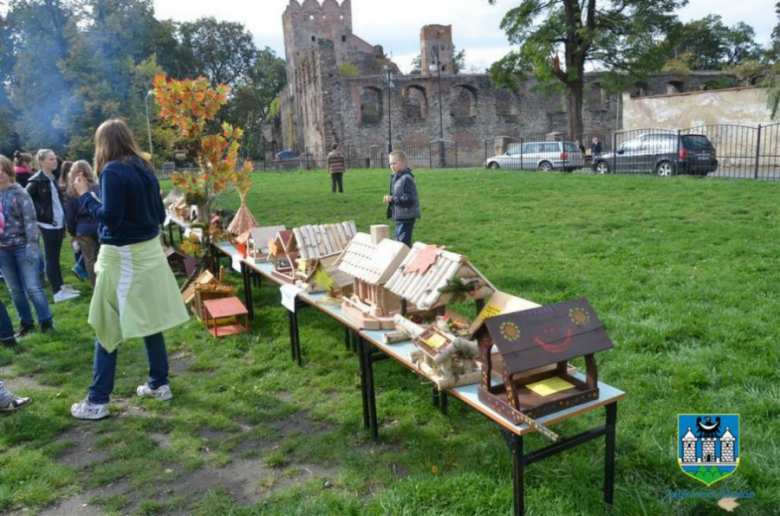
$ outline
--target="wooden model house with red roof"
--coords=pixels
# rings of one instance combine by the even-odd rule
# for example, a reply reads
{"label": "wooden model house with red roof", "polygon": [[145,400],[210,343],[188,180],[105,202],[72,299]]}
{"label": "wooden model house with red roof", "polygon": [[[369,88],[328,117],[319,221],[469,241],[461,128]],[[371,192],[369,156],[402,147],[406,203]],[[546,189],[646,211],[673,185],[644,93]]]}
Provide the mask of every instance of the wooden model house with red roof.
{"label": "wooden model house with red roof", "polygon": [[343,299],[342,310],[346,315],[366,329],[390,329],[395,327],[392,316],[401,311],[401,299],[383,286],[410,252],[405,244],[389,239],[389,229],[387,225],[371,225],[371,234],[357,233],[337,260],[338,270],[354,278],[352,297]]}
{"label": "wooden model house with red roof", "polygon": [[303,226],[279,232],[270,247],[270,252],[273,257],[274,269],[272,274],[285,282],[292,283],[298,279],[305,280],[308,275],[306,271],[314,268],[320,258],[332,255],[337,255],[343,251],[357,231],[353,220],[340,223]]}
{"label": "wooden model house with red roof", "polygon": [[388,290],[409,302],[408,312],[423,311],[442,307],[455,298],[463,298],[460,300],[477,300],[489,297],[497,290],[469,261],[467,257],[432,245],[416,242],[404,261],[385,285]]}
{"label": "wooden model house with red roof", "polygon": [[[612,343],[588,301],[582,298],[545,306],[537,306],[524,310],[483,317],[476,323],[474,334],[479,346],[482,363],[482,379],[478,391],[480,400],[510,420],[520,423],[597,399],[599,394],[595,353],[612,348]],[[586,365],[586,381],[581,380],[569,373],[567,360],[584,356]],[[503,363],[502,384],[492,385],[491,380],[495,357],[490,351],[495,344]],[[530,370],[549,366],[539,372],[529,374]]]}

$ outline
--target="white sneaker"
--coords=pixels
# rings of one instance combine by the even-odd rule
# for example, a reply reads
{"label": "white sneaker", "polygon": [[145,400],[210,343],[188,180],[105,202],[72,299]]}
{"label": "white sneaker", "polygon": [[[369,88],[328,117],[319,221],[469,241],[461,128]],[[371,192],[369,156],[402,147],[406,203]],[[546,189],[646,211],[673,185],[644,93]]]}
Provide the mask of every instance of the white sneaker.
{"label": "white sneaker", "polygon": [[71,410],[72,416],[78,419],[89,420],[97,420],[102,419],[110,415],[107,404],[92,404],[87,397],[85,399],[78,403],[72,405]]}
{"label": "white sneaker", "polygon": [[61,289],[60,291],[54,294],[53,298],[55,303],[63,302],[72,299],[79,298],[80,294],[73,292],[66,291],[65,289]]}
{"label": "white sneaker", "polygon": [[156,389],[152,389],[147,385],[145,384],[137,387],[137,392],[138,396],[143,397],[152,397],[162,401],[171,400],[173,397],[171,390],[168,384],[162,385]]}
{"label": "white sneaker", "polygon": [[74,293],[78,295],[80,295],[80,292],[72,287],[68,285],[63,284],[61,287],[61,290]]}

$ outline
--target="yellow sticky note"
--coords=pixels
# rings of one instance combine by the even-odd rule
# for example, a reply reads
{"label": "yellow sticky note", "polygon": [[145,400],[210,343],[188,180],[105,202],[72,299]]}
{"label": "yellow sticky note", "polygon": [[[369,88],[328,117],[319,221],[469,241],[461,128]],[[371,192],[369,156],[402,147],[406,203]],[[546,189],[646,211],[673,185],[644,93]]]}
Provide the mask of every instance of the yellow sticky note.
{"label": "yellow sticky note", "polygon": [[493,317],[501,314],[503,310],[499,307],[494,305],[488,304],[483,309],[478,315],[478,320],[482,320],[486,318]]}
{"label": "yellow sticky note", "polygon": [[553,377],[526,385],[526,387],[541,396],[546,396],[575,387],[573,384],[559,377]]}
{"label": "yellow sticky note", "polygon": [[439,334],[435,333],[430,336],[431,337],[421,339],[422,341],[432,348],[436,349],[447,343],[446,338]]}

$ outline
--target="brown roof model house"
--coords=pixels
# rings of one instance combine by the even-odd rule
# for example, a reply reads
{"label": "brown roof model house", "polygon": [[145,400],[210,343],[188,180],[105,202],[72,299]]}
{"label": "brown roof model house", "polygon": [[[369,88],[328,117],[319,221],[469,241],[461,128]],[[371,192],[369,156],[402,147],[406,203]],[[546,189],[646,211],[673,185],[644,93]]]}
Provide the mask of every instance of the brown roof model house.
{"label": "brown roof model house", "polygon": [[467,257],[432,245],[416,242],[404,261],[385,285],[388,290],[409,302],[408,312],[423,311],[444,306],[452,300],[474,300],[488,298],[497,290],[469,261]]}
{"label": "brown roof model house", "polygon": [[272,274],[282,280],[292,284],[297,279],[305,280],[308,275],[305,271],[314,268],[319,258],[341,253],[345,248],[357,231],[354,221],[346,221],[341,223],[301,226],[288,231],[280,231],[270,246],[270,252],[273,258],[274,268]]}
{"label": "brown roof model house", "polygon": [[256,262],[269,261],[269,242],[274,239],[279,232],[287,230],[283,224],[279,226],[253,227],[249,232],[246,243],[247,247],[247,258],[252,259]]}
{"label": "brown roof model house", "polygon": [[[589,302],[583,298],[483,318],[477,326],[475,335],[483,363],[479,399],[498,412],[517,423],[525,423],[527,418],[535,418],[597,399],[599,394],[594,353],[614,347]],[[502,384],[493,386],[490,380],[495,358],[490,351],[495,344],[503,361]],[[582,356],[586,360],[586,381],[581,380],[571,374],[567,368],[567,360]],[[534,374],[528,374],[532,369],[554,365]]]}
{"label": "brown roof model house", "polygon": [[389,238],[389,229],[387,225],[371,225],[371,234],[357,233],[338,259],[338,270],[354,278],[353,295],[345,299],[342,308],[345,314],[366,329],[390,329],[395,327],[392,316],[401,310],[400,298],[386,289],[384,285],[407,256],[410,250],[406,245]]}

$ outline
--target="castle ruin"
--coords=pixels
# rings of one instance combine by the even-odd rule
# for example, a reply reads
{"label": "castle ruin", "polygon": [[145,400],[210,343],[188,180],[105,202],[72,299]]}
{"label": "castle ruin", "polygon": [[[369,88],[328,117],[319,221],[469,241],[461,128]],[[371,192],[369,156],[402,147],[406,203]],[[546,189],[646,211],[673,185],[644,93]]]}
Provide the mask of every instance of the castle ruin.
{"label": "castle ruin", "polygon": [[[298,1],[290,0],[283,16],[284,37],[288,84],[280,95],[280,115],[270,135],[273,150],[291,149],[297,154],[309,153],[317,157],[334,142],[345,148],[373,148],[375,153],[384,153],[392,131],[392,145],[397,148],[423,147],[440,138],[456,144],[465,159],[471,148],[478,166],[483,161],[485,141],[493,142],[497,137],[522,138],[541,138],[555,132],[564,132],[567,124],[566,102],[562,95],[537,91],[538,84],[533,78],[522,82],[516,91],[496,87],[487,74],[453,74],[453,32],[451,26],[427,25],[420,30],[421,74],[404,76],[385,54],[381,45],[372,45],[353,33],[351,0]],[[605,135],[621,127],[620,96],[607,94],[600,86],[598,74],[590,74],[585,89],[583,120],[585,131],[581,138],[587,141],[593,135]],[[638,96],[702,89],[708,77],[694,74],[682,78],[672,75],[660,75],[636,86],[633,94]]]}

